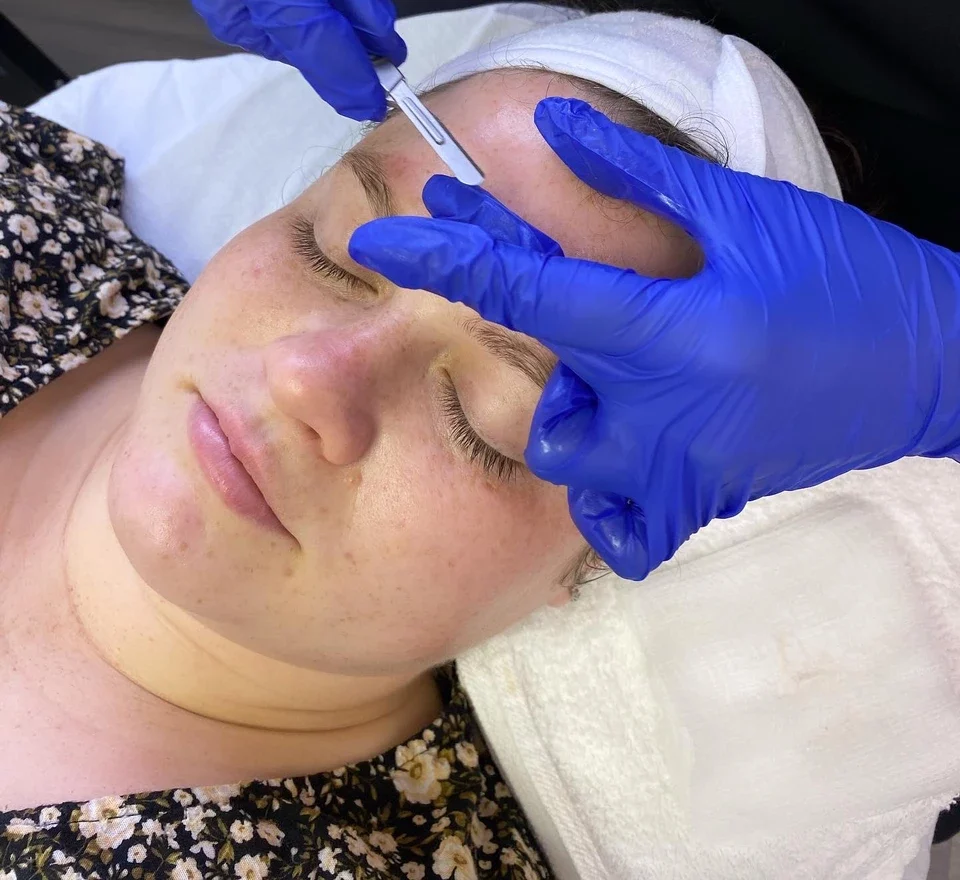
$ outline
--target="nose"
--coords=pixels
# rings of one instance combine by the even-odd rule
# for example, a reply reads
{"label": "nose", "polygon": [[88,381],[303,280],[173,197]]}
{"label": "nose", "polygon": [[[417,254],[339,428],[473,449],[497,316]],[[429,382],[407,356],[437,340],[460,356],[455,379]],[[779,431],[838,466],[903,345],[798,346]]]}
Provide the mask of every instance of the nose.
{"label": "nose", "polygon": [[373,321],[367,324],[325,327],[281,338],[269,344],[265,354],[265,364],[268,387],[275,403],[282,412],[306,425],[320,437],[323,457],[332,464],[342,466],[354,464],[364,456],[376,438],[384,388],[396,378],[391,373],[401,331],[395,322]]}

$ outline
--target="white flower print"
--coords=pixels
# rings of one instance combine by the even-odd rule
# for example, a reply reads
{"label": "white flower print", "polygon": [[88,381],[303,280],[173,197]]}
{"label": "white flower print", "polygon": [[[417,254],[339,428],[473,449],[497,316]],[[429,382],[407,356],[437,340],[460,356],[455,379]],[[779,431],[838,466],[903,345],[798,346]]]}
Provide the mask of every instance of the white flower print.
{"label": "white flower print", "polygon": [[32,270],[29,264],[19,261],[14,261],[13,266],[13,273],[15,280],[22,283],[32,280],[33,276]]}
{"label": "white flower print", "polygon": [[231,838],[238,843],[243,843],[252,839],[253,835],[253,826],[251,822],[247,820],[235,820],[231,825],[229,831]]}
{"label": "white flower print", "polygon": [[396,761],[403,769],[391,771],[395,788],[406,796],[408,802],[424,804],[431,803],[439,797],[442,790],[441,783],[450,777],[450,764],[445,758],[438,757],[436,748],[431,748],[413,757],[409,753],[413,750],[401,745],[397,748]]}
{"label": "white flower print", "polygon": [[480,800],[477,812],[480,817],[487,818],[494,816],[498,812],[499,808],[495,802],[485,797]]}
{"label": "white flower print", "polygon": [[125,803],[121,797],[109,796],[87,802],[81,807],[78,827],[81,834],[87,838],[96,837],[97,846],[102,850],[115,849],[118,845],[132,836],[139,822],[139,815],[133,811],[123,815],[121,810]]}
{"label": "white flower print", "polygon": [[4,154],[0,152],[0,174],[5,173],[9,168],[10,163],[8,157]]}
{"label": "white flower print", "polygon": [[85,283],[89,283],[97,280],[103,277],[105,273],[102,267],[92,264],[88,264],[83,266],[78,274],[79,279]]}
{"label": "white flower print", "polygon": [[229,808],[231,800],[240,794],[241,786],[234,784],[225,784],[191,789],[199,804],[213,804],[223,812]]}
{"label": "white flower print", "polygon": [[87,138],[72,132],[67,132],[61,144],[60,149],[65,159],[69,162],[76,163],[81,161],[85,151],[92,151],[94,147],[94,143]]}
{"label": "white flower print", "polygon": [[511,847],[507,847],[502,850],[500,854],[500,860],[502,864],[509,865],[513,865],[518,863],[518,856],[516,851]]}
{"label": "white flower print", "polygon": [[155,819],[148,819],[141,825],[141,833],[146,839],[147,846],[153,843],[154,837],[158,837],[164,834],[163,826]]}
{"label": "white flower print", "polygon": [[30,198],[30,204],[37,212],[50,215],[56,214],[56,206],[53,198],[47,194],[41,194]]}
{"label": "white flower print", "polygon": [[256,829],[258,836],[274,847],[279,846],[283,840],[285,835],[280,829],[274,821],[262,820],[257,823]]}
{"label": "white flower print", "polygon": [[136,844],[127,849],[127,857],[128,861],[137,864],[143,863],[147,855],[147,848],[142,844]]}
{"label": "white flower print", "polygon": [[458,759],[463,765],[469,768],[474,768],[478,766],[479,760],[478,754],[475,746],[469,742],[458,742],[455,747],[455,751]]}
{"label": "white flower print", "polygon": [[46,807],[41,810],[39,817],[39,823],[42,825],[54,825],[60,820],[61,812],[57,807]]}
{"label": "white flower print", "polygon": [[335,841],[338,841],[342,838],[343,830],[339,825],[332,824],[327,827],[327,832],[330,838]]}
{"label": "white flower print", "polygon": [[[0,258],[5,259],[10,259],[10,250],[4,245],[0,245]],[[2,232],[0,232],[0,236],[2,236]]]}
{"label": "white flower print", "polygon": [[497,847],[493,842],[493,833],[480,820],[478,816],[474,814],[471,819],[470,828],[470,833],[471,841],[475,848],[479,848],[486,854],[490,854],[496,851]]}
{"label": "white flower print", "polygon": [[190,848],[190,852],[196,854],[202,853],[207,860],[213,860],[215,856],[215,849],[214,842],[210,840],[204,840],[199,842]]}
{"label": "white flower print", "polygon": [[194,840],[198,840],[205,830],[206,824],[206,819],[215,815],[212,810],[206,809],[202,806],[193,806],[185,809],[184,814],[183,825],[189,832]]}
{"label": "white flower print", "polygon": [[62,249],[61,243],[51,238],[50,239],[46,239],[41,247],[41,253],[47,253],[57,255],[61,253]]}
{"label": "white flower print", "polygon": [[61,267],[65,272],[72,273],[76,268],[76,258],[74,254],[70,252],[64,252],[61,258]]}
{"label": "white flower print", "polygon": [[376,830],[371,832],[368,839],[370,845],[377,848],[384,853],[389,854],[395,852],[397,848],[397,844],[393,836],[386,832]]}
{"label": "white flower print", "polygon": [[235,867],[235,872],[238,878],[242,880],[262,880],[268,876],[268,863],[261,857],[251,855],[247,855],[239,860]]}
{"label": "white flower print", "polygon": [[81,352],[77,351],[71,351],[57,357],[57,364],[65,372],[75,368],[88,360],[87,356]]}
{"label": "white flower print", "polygon": [[386,871],[387,863],[383,856],[378,853],[371,851],[367,851],[366,858],[368,865],[373,869],[380,872]]}
{"label": "white flower print", "polygon": [[101,314],[114,319],[119,318],[126,314],[129,308],[129,304],[121,292],[122,286],[117,279],[101,284],[97,292],[97,297],[100,301],[100,310]]}
{"label": "white flower print", "polygon": [[26,316],[37,320],[44,318],[55,323],[60,323],[63,315],[57,310],[55,302],[37,290],[22,291],[18,297],[18,303],[21,310]]}
{"label": "white flower print", "polygon": [[173,795],[173,799],[180,805],[185,807],[193,804],[193,795],[182,789],[177,789]]}
{"label": "white flower print", "polygon": [[129,241],[131,237],[130,232],[121,219],[114,214],[107,211],[102,212],[102,223],[104,228],[107,232],[107,237],[112,241],[119,243],[124,243]]}
{"label": "white flower print", "polygon": [[401,871],[408,880],[424,880],[426,870],[425,865],[408,862],[401,866]]}
{"label": "white flower print", "polygon": [[[86,226],[79,220],[72,216],[70,216],[64,219],[64,225],[68,231],[73,233],[76,235],[80,235],[86,232]],[[62,233],[58,236],[62,242],[67,243],[70,238]]]}
{"label": "white flower print", "polygon": [[0,293],[0,329],[5,330],[9,329],[11,322],[11,314],[8,294]]}
{"label": "white flower print", "polygon": [[203,880],[203,876],[197,865],[196,859],[191,857],[184,859],[178,859],[170,875],[173,880]]}
{"label": "white flower print", "polygon": [[39,234],[39,230],[35,221],[32,217],[19,214],[12,214],[7,222],[7,228],[21,239],[24,244],[30,244],[36,241]]}
{"label": "white flower print", "polygon": [[368,850],[367,844],[351,830],[346,833],[345,837],[349,851],[358,856],[366,854]]}
{"label": "white flower print", "polygon": [[319,865],[325,872],[332,873],[338,869],[339,865],[336,856],[340,851],[335,851],[328,846],[323,848],[318,854]]}
{"label": "white flower print", "polygon": [[448,880],[452,877],[456,880],[477,880],[476,871],[471,854],[464,844],[456,836],[448,836],[443,839],[433,856],[433,869],[444,880]]}

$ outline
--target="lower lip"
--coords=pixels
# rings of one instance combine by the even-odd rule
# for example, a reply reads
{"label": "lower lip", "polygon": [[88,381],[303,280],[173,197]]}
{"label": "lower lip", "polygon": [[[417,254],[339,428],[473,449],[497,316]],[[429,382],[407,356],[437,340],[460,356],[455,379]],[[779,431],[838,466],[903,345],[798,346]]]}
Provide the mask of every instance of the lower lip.
{"label": "lower lip", "polygon": [[215,414],[202,399],[198,399],[191,409],[188,422],[189,439],[205,477],[230,509],[242,516],[272,531],[285,530],[249,474],[230,450],[229,442],[222,430]]}

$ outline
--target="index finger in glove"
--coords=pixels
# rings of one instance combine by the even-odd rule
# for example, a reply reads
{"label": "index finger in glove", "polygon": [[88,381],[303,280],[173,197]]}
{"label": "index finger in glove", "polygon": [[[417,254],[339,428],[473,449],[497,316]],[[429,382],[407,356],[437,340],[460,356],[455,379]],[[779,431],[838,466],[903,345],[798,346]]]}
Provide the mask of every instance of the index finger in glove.
{"label": "index finger in glove", "polygon": [[562,250],[555,240],[524,220],[505,206],[489,193],[481,188],[464,184],[455,178],[442,175],[433,175],[425,184],[422,195],[424,204],[433,218],[452,220],[477,226],[485,230],[496,240],[551,256],[563,256]]}
{"label": "index finger in glove", "polygon": [[354,232],[348,248],[353,259],[404,288],[428,290],[472,308],[484,318],[536,338],[550,346],[618,354],[640,350],[650,336],[656,336],[671,317],[663,312],[662,301],[668,292],[681,297],[686,281],[649,280],[629,270],[592,262],[546,255],[499,241],[479,227],[454,221],[409,217],[392,217],[367,222]]}
{"label": "index finger in glove", "polygon": [[[535,112],[535,122],[545,140],[563,162],[585,183],[609,197],[628,201],[674,222],[700,242],[709,253],[716,237],[714,230],[719,228],[718,218],[725,215],[727,205],[718,190],[715,179],[718,166],[674,147],[666,146],[654,137],[617,124],[585,102],[575,99],[548,98],[540,101]],[[736,172],[726,172],[725,181]]]}

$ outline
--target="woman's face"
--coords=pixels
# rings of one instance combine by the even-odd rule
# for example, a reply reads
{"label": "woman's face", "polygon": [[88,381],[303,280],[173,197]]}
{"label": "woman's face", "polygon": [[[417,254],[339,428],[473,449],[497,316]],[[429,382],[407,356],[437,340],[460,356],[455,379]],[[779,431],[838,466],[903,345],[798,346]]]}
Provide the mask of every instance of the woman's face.
{"label": "woman's face", "polygon": [[[366,136],[357,155],[342,161],[294,202],[237,235],[208,265],[163,333],[148,369],[138,404],[111,468],[110,517],[126,554],[142,578],[161,595],[236,642],[278,659],[340,674],[389,674],[422,670],[504,629],[544,603],[564,601],[563,575],[584,545],[567,513],[565,489],[539,481],[524,468],[522,454],[540,389],[536,380],[553,362],[549,353],[530,339],[484,323],[473,312],[424,292],[401,289],[351,262],[346,251],[351,232],[388,205],[397,214],[425,214],[419,193],[429,176],[446,170],[405,119],[397,116]],[[559,241],[566,253],[664,275],[687,274],[697,258],[688,241],[623,205],[600,199],[575,179],[543,142],[531,121],[537,101],[549,94],[576,96],[575,89],[549,73],[481,75],[439,92],[427,101],[486,172],[489,192]]]}

